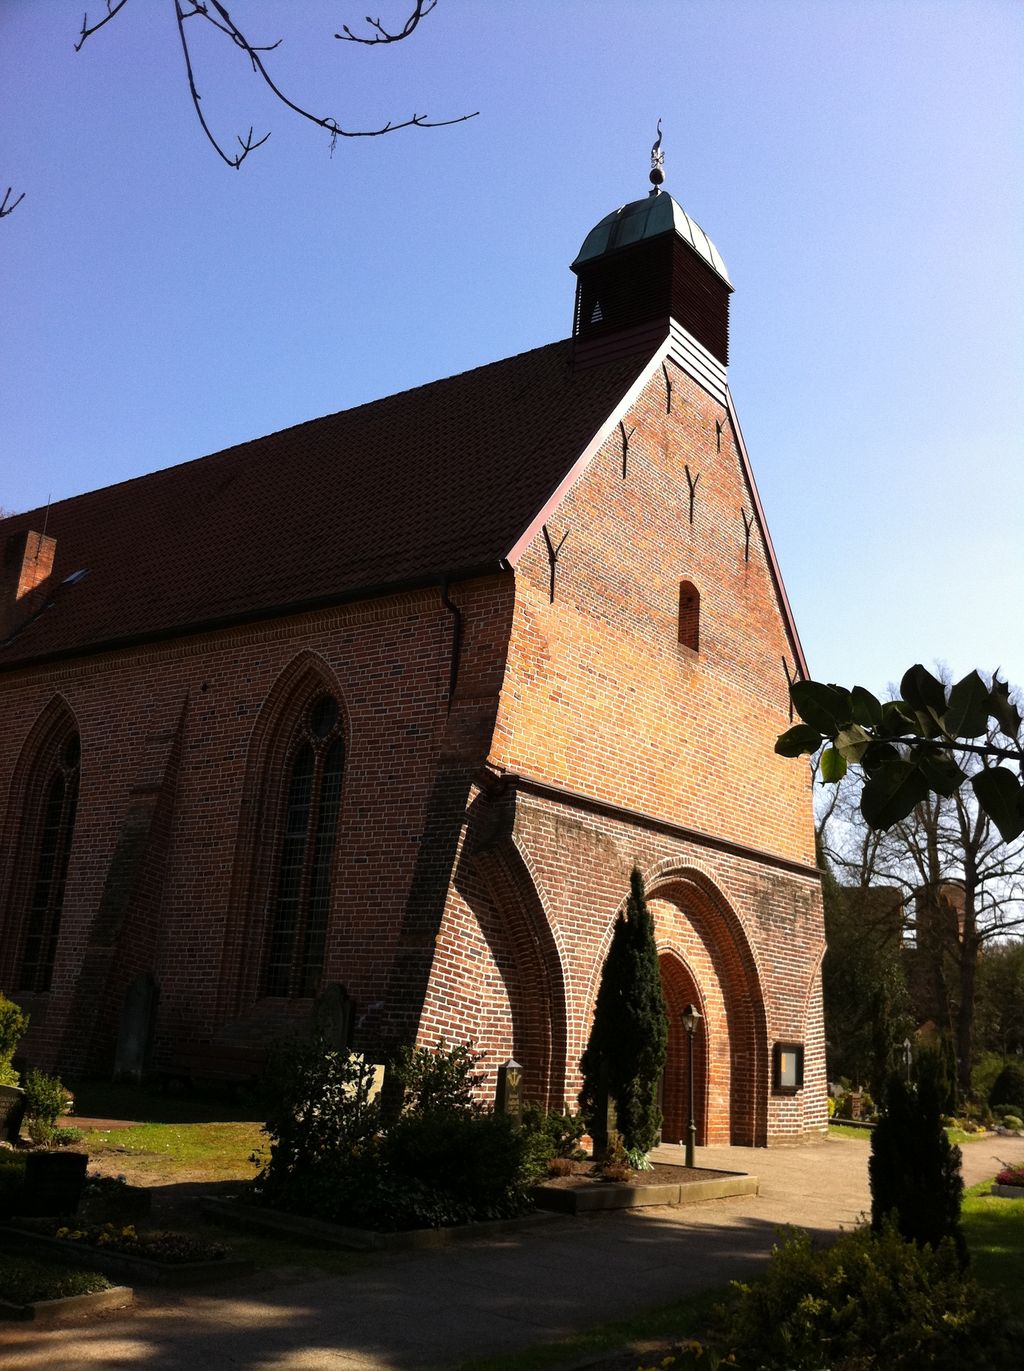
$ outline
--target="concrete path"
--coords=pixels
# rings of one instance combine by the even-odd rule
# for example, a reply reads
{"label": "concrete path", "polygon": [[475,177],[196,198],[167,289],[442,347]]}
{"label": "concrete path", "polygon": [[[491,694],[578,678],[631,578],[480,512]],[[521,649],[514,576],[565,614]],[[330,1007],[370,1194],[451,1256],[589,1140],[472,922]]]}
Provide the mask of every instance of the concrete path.
{"label": "concrete path", "polygon": [[[225,1284],[214,1292],[166,1295],[144,1292],[134,1312],[48,1332],[25,1326],[0,1332],[0,1366],[6,1371],[68,1371],[91,1368],[149,1371],[322,1371],[425,1371],[454,1367],[469,1357],[521,1349],[671,1301],[685,1294],[757,1274],[781,1224],[794,1223],[820,1234],[833,1234],[869,1209],[866,1142],[833,1138],[815,1145],[764,1150],[709,1148],[699,1150],[698,1165],[756,1173],[762,1181],[760,1195],[707,1202],[690,1208],[661,1208],[554,1221],[520,1233],[433,1251],[375,1255],[348,1277],[320,1277],[298,1269]],[[1024,1162],[1024,1139],[997,1138],[963,1147],[966,1184],[992,1177],[1002,1161]],[[658,1160],[681,1162],[680,1148],[664,1146],[655,1154]]]}

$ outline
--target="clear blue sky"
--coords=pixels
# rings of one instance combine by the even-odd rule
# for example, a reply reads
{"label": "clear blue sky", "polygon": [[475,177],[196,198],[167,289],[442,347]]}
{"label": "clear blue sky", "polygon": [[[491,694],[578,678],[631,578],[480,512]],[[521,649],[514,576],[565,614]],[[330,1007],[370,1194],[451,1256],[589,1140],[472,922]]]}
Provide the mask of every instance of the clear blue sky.
{"label": "clear blue sky", "polygon": [[[251,124],[273,136],[238,172],[225,168],[202,138],[189,102],[171,0],[134,0],[77,55],[73,50],[86,0],[0,0],[0,181],[27,197],[0,225],[0,504],[19,511],[208,453],[248,438],[549,342],[570,332],[574,280],[567,267],[593,222],[644,191],[655,121],[663,117],[668,189],[716,240],[734,282],[730,379],[795,614],[814,675],[882,689],[914,660],[946,659],[954,672],[998,666],[1024,686],[1021,520],[1024,459],[1024,105],[1024,6],[1016,0],[671,0],[442,0],[410,42],[368,50],[334,40],[341,23],[360,24],[366,0],[233,0],[231,15],[260,41],[285,40],[267,63],[294,98],[355,128],[423,111],[436,118],[481,110],[469,124],[338,144],[274,104],[221,41],[196,43],[196,63],[208,119],[228,137]],[[372,13],[400,23],[406,0],[373,0]]]}

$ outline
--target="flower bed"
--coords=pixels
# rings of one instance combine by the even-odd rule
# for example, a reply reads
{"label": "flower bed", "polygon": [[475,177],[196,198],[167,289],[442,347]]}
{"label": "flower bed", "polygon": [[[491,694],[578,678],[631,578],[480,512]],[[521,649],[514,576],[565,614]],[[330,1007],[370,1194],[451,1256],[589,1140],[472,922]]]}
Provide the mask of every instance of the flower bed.
{"label": "flower bed", "polygon": [[1004,1198],[1019,1199],[1024,1199],[1024,1164],[1007,1166],[998,1174],[993,1185],[991,1193]]}
{"label": "flower bed", "polygon": [[5,1246],[15,1246],[44,1257],[49,1257],[123,1277],[156,1283],[185,1284],[222,1279],[251,1272],[253,1263],[232,1258],[223,1244],[201,1240],[187,1234],[156,1230],[139,1232],[133,1225],[70,1226],[60,1220],[24,1219],[3,1227],[0,1236]]}
{"label": "flower bed", "polygon": [[101,1273],[64,1266],[56,1266],[19,1255],[3,1254],[0,1258],[0,1318],[47,1322],[113,1307],[122,1307],[132,1302],[132,1291],[125,1287],[113,1286]]}

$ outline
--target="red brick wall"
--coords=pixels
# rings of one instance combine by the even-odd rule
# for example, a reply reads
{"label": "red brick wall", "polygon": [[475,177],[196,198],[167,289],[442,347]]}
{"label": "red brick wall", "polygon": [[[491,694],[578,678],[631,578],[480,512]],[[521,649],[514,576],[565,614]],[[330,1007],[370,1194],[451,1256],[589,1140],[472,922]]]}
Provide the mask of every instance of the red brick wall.
{"label": "red brick wall", "polygon": [[90,948],[118,844],[141,789],[160,784],[159,739],[180,727],[180,755],[171,806],[156,814],[124,926],[102,972],[104,1004],[114,1007],[90,1051],[90,1066],[110,1065],[123,986],[148,963],[161,984],[157,1057],[168,1064],[184,1044],[202,1044],[235,1022],[227,1040],[234,1045],[259,1043],[309,1011],[309,1002],[258,1001],[267,890],[258,884],[275,820],[262,797],[278,795],[279,718],[318,680],[333,688],[345,713],[347,753],[323,983],[342,981],[358,1004],[363,1038],[372,1049],[388,1036],[414,1033],[419,1010],[402,992],[422,993],[451,867],[433,870],[446,843],[453,852],[472,774],[486,756],[501,680],[511,607],[510,576],[452,588],[465,618],[458,689],[448,710],[453,618],[435,589],[212,635],[0,675],[0,818],[4,858],[0,870],[0,983],[13,992],[21,900],[12,887],[25,837],[21,829],[24,775],[14,773],[37,720],[59,694],[81,730],[81,790],[53,985],[47,996],[19,996],[34,1018],[24,1047],[29,1058],[46,1065],[81,1056],[68,1039],[71,1006]]}

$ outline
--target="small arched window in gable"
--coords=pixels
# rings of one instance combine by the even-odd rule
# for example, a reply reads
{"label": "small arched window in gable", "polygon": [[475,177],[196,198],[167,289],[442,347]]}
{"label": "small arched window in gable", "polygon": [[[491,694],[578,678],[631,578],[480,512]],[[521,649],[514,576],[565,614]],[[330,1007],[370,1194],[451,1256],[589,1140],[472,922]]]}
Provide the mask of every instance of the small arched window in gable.
{"label": "small arched window in gable", "polygon": [[331,875],[340,808],[344,755],[341,712],[337,701],[330,695],[320,694],[305,708],[295,729],[286,756],[280,800],[280,817],[272,880],[268,946],[264,975],[264,993],[273,996],[312,996],[317,992],[322,972],[330,901]]}
{"label": "small arched window in gable", "polygon": [[678,638],[681,645],[695,652],[699,652],[700,624],[700,594],[692,582],[685,580],[680,582],[679,591],[679,621]]}
{"label": "small arched window in gable", "polygon": [[29,838],[31,881],[25,913],[17,979],[18,989],[45,993],[50,987],[59,935],[67,869],[71,849],[78,798],[81,748],[78,733],[73,727],[60,735],[40,759],[37,776],[40,789],[36,792],[35,813],[35,831]]}

